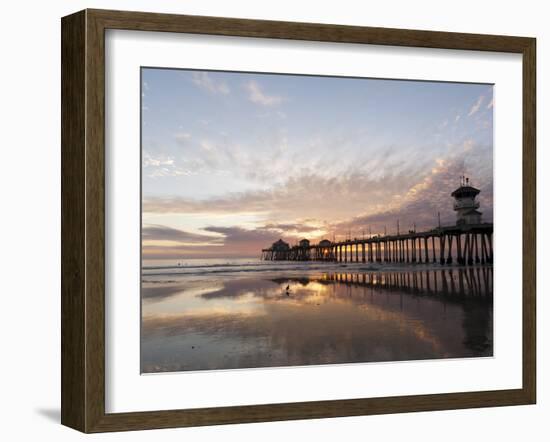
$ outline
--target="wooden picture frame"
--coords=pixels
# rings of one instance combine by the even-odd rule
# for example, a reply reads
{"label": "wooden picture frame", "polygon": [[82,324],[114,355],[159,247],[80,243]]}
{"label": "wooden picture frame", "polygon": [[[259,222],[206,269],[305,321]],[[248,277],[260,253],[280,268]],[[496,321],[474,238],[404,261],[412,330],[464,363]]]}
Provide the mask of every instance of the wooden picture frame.
{"label": "wooden picture frame", "polygon": [[[99,10],[86,10],[62,18],[62,404],[61,419],[63,424],[84,432],[97,432],[333,417],[528,404],[536,403],[536,311],[535,302],[536,280],[536,61],[536,41],[532,38],[302,23]],[[315,41],[516,53],[523,56],[523,362],[523,386],[519,389],[323,401],[109,414],[105,410],[105,76],[105,29],[152,31]]]}

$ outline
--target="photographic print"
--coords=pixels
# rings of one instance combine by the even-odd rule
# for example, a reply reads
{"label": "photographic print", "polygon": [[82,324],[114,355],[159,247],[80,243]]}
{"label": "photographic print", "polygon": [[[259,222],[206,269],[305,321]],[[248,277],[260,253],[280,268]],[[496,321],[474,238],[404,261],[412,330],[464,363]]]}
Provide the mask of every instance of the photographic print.
{"label": "photographic print", "polygon": [[141,373],[149,373],[408,361],[493,356],[493,85],[484,84],[177,69],[142,67],[141,76],[142,225],[141,230]]}

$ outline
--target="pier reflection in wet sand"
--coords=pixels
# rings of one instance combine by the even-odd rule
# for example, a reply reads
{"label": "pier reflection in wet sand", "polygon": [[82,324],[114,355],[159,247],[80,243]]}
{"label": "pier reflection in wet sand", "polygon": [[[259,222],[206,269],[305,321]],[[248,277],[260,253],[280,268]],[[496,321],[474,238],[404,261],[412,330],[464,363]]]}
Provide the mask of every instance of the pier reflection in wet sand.
{"label": "pier reflection in wet sand", "polygon": [[331,272],[283,277],[277,274],[214,280],[144,280],[142,292],[142,373],[175,371],[310,365],[341,363],[394,361],[493,356],[492,266],[479,267],[347,273]]}

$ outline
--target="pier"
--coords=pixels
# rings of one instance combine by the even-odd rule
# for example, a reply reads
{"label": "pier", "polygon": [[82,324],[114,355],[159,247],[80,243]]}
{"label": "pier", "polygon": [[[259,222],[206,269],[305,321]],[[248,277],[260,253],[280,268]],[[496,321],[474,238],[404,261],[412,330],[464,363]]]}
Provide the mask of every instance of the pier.
{"label": "pier", "polygon": [[399,234],[399,222],[397,222],[397,233],[393,235],[380,235],[336,241],[322,240],[317,244],[311,244],[309,240],[303,239],[296,245],[292,246],[280,239],[270,247],[262,250],[261,260],[350,262],[351,263],[438,263],[442,265],[450,265],[454,262],[462,265],[493,264],[493,223],[482,223],[482,213],[478,211],[479,203],[476,198],[480,191],[471,185],[469,178],[462,176],[460,186],[450,194],[454,198],[453,209],[457,216],[456,225],[444,226],[417,233],[415,228],[404,234]]}
{"label": "pier", "polygon": [[292,247],[282,241],[276,243],[271,247],[262,250],[262,260],[313,261],[379,263],[428,263],[451,264],[455,262],[462,265],[487,264],[493,264],[493,223],[483,223],[473,225],[462,225],[436,228],[425,232],[412,232],[405,234],[378,236],[334,242],[324,240],[317,244],[299,244]]}

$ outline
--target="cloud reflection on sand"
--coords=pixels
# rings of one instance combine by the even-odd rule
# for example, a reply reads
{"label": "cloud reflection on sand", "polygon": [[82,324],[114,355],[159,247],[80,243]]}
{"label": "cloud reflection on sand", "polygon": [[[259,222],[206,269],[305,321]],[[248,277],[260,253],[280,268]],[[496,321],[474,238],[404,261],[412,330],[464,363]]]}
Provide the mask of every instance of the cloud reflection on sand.
{"label": "cloud reflection on sand", "polygon": [[265,274],[239,278],[229,278],[225,281],[214,279],[165,283],[144,283],[143,293],[142,352],[142,372],[151,372],[322,364],[335,363],[393,361],[492,355],[492,286],[492,269],[484,268],[480,272],[460,269],[406,272],[346,273],[320,273],[315,275],[283,277]]}

